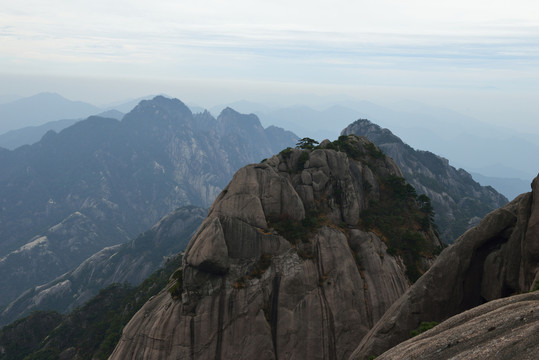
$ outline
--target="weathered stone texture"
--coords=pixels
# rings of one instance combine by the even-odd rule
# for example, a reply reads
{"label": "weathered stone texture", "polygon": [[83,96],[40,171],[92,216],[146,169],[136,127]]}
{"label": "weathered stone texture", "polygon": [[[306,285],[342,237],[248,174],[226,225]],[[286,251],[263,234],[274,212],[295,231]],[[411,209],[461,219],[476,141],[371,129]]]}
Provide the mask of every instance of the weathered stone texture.
{"label": "weathered stone texture", "polygon": [[363,359],[379,354],[409,338],[411,330],[416,329],[422,321],[430,321],[440,322],[450,317],[489,301],[516,294],[528,292],[532,288],[539,277],[538,260],[539,239],[537,226],[539,187],[537,177],[532,184],[532,192],[521,195],[503,207],[487,215],[479,224],[462,235],[455,243],[441,254],[431,268],[398,300],[391,307],[358,346],[351,359]]}
{"label": "weathered stone texture", "polygon": [[[192,239],[186,251],[183,266],[183,292],[181,301],[174,300],[166,290],[147,303],[128,324],[111,359],[174,359],[179,358],[214,359],[347,359],[358,343],[389,307],[410,286],[400,259],[386,253],[387,246],[377,235],[358,230],[359,214],[367,205],[362,183],[367,180],[374,190],[380,189],[374,173],[400,175],[399,169],[389,160],[381,159],[374,170],[341,152],[323,149],[309,151],[307,160],[302,150],[291,149],[262,163],[242,168],[219,196],[209,212],[208,217]],[[280,221],[291,221],[301,225],[315,210],[324,214],[323,222],[309,231],[308,239],[298,240],[276,230]]]}

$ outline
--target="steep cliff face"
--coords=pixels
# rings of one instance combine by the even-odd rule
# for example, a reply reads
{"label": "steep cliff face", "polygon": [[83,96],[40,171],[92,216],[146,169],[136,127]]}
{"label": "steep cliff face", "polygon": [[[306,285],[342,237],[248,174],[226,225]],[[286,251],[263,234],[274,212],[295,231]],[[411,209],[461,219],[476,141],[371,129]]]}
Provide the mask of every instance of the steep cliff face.
{"label": "steep cliff face", "polygon": [[528,291],[539,285],[539,177],[532,182],[532,192],[521,195],[503,207],[488,214],[479,224],[462,235],[455,243],[441,254],[433,265],[385,314],[362,341],[351,358],[356,359],[365,359],[373,355],[377,355],[409,338],[410,331],[418,327],[421,322],[428,321],[440,322],[454,315],[489,301]]}
{"label": "steep cliff face", "polygon": [[[410,269],[424,271],[430,260],[398,246],[411,238],[421,243],[421,253],[430,259],[440,242],[428,224],[428,214],[423,214],[415,195],[403,194],[399,215],[410,214],[399,240],[387,238],[375,210],[386,201],[384,194],[390,188],[406,191],[414,190],[395,180],[401,175],[394,162],[386,158],[366,138],[344,137],[333,143],[325,141],[315,150],[288,149],[262,163],[241,168],[212,205],[207,218],[190,241],[183,260],[183,276],[169,284],[168,289],[149,301],[127,325],[111,359],[150,359],[161,358],[272,359],[281,358],[346,359],[357,345],[358,341],[409,286]],[[388,216],[385,221],[399,221]],[[365,213],[370,214],[369,221],[365,221]]]}
{"label": "steep cliff face", "polygon": [[447,243],[452,243],[459,236],[472,226],[477,225],[478,221],[491,211],[505,205],[508,201],[505,197],[492,188],[483,186],[474,181],[469,173],[464,170],[452,167],[447,160],[428,151],[415,150],[405,143],[388,129],[384,129],[364,119],[353,123],[343,130],[342,134],[353,134],[366,137],[373,142],[397,163],[407,181],[421,194],[425,194],[431,199],[436,215],[435,219],[440,231],[441,239]]}

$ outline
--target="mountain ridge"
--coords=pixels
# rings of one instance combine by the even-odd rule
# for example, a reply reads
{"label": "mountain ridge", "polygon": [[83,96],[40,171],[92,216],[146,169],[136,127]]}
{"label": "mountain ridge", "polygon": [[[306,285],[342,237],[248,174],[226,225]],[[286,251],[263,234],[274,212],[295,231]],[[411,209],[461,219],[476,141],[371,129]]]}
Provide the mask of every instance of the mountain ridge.
{"label": "mountain ridge", "polygon": [[450,165],[448,160],[428,151],[415,150],[405,143],[388,129],[384,129],[366,119],[360,119],[351,124],[343,130],[341,134],[353,134],[365,136],[372,141],[398,164],[402,171],[405,178],[419,193],[427,195],[431,200],[436,214],[435,218],[444,241],[451,243],[466,230],[477,223],[481,218],[489,212],[504,205],[509,201],[490,186],[484,187],[474,181],[471,175],[462,169],[456,169]]}
{"label": "mountain ridge", "polygon": [[[195,115],[179,100],[157,97],[152,100],[144,100],[121,120],[92,116],[57,133],[49,131],[39,143],[0,153],[0,165],[4,171],[0,174],[0,193],[2,201],[0,208],[0,224],[4,232],[0,247],[0,257],[4,257],[44,234],[44,230],[62,222],[75,212],[80,212],[102,230],[102,247],[111,246],[125,241],[152,226],[158,219],[179,206],[190,204],[208,207],[238,167],[257,161],[295,143],[298,137],[287,131],[265,131],[256,117],[252,118],[248,129],[244,129],[239,115],[227,120],[235,137],[224,135],[221,128],[199,128],[196,121],[202,117],[218,123],[220,118],[211,120],[209,115]],[[15,293],[47,281],[43,279],[38,281],[29,279],[12,284],[14,292],[6,290],[0,300],[0,307],[12,300]],[[51,272],[49,281],[71,268],[60,266],[55,272]],[[4,265],[0,264],[0,273],[10,272]],[[9,277],[3,277],[4,287]],[[93,254],[94,249],[85,256]]]}
{"label": "mountain ridge", "polygon": [[12,102],[0,104],[0,119],[3,119],[0,123],[0,133],[4,133],[8,131],[17,129],[28,126],[37,126],[50,121],[55,121],[60,119],[83,118],[103,111],[99,108],[86,102],[69,100],[56,93],[40,93],[29,97],[16,100]]}
{"label": "mountain ridge", "polygon": [[62,313],[70,312],[75,308],[82,305],[92,297],[96,295],[97,291],[115,283],[137,286],[152,273],[162,266],[166,259],[174,256],[184,250],[190,238],[206,216],[207,210],[191,206],[186,206],[177,209],[163,217],[149,230],[141,234],[128,242],[104,248],[86,259],[78,266],[48,283],[29,289],[8,305],[0,314],[0,327],[10,322],[39,310],[53,310]]}

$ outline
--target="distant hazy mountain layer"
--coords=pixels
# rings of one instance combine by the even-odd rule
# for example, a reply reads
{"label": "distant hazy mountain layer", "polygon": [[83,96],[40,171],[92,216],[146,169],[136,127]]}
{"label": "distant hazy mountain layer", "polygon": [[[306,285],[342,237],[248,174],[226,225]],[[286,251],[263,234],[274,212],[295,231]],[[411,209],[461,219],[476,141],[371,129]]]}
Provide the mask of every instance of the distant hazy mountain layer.
{"label": "distant hazy mountain layer", "polygon": [[189,204],[208,207],[238,168],[248,163],[256,162],[296,143],[297,137],[293,134],[277,128],[264,129],[256,116],[240,114],[231,109],[226,109],[215,119],[208,112],[194,115],[180,100],[157,97],[152,100],[143,101],[120,121],[108,118],[90,117],[58,133],[50,132],[38,143],[11,151],[0,151],[0,226],[2,233],[0,244],[0,285],[1,290],[0,305],[5,305],[30,287],[47,282],[75,267],[91,255],[105,247],[124,242],[152,226],[158,219],[179,206]]}

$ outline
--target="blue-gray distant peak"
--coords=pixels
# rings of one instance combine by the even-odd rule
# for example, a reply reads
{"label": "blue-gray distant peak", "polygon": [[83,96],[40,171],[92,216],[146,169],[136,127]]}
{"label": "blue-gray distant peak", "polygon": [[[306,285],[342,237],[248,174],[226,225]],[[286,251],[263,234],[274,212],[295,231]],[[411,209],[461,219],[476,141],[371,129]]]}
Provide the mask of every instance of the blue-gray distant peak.
{"label": "blue-gray distant peak", "polygon": [[191,111],[184,103],[177,99],[172,99],[161,96],[157,96],[150,100],[142,100],[134,109],[124,116],[123,121],[140,121],[146,119],[162,119],[174,121],[184,121],[187,119],[191,120],[194,117]]}
{"label": "blue-gray distant peak", "polygon": [[11,130],[20,129],[29,126],[36,126],[44,124],[48,122],[63,119],[71,119],[84,118],[90,115],[102,112],[102,109],[90,104],[78,101],[71,101],[57,94],[51,93],[41,93],[30,97],[20,99],[10,103],[0,104],[0,117],[3,121],[0,125],[0,134]]}
{"label": "blue-gray distant peak", "polygon": [[221,111],[221,112],[217,119],[222,125],[229,126],[241,126],[258,127],[262,128],[259,118],[254,114],[242,114],[231,108],[228,107]]}

